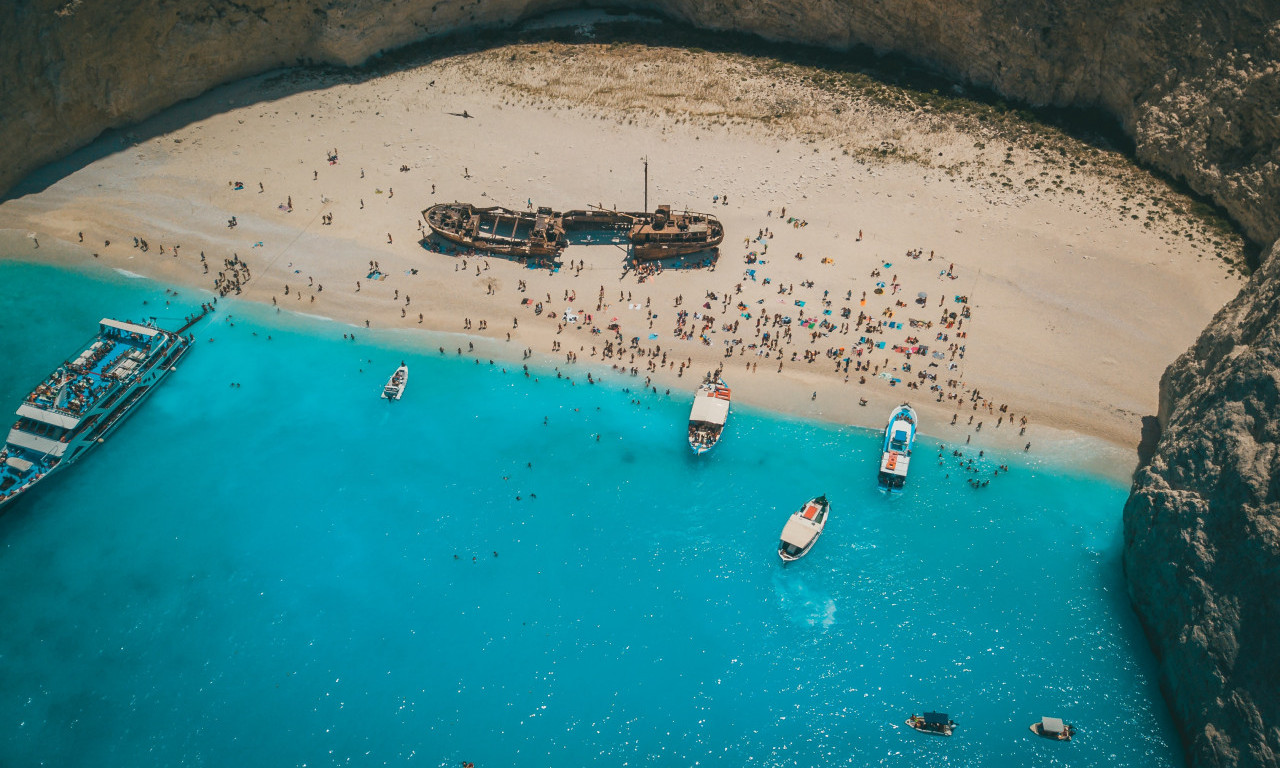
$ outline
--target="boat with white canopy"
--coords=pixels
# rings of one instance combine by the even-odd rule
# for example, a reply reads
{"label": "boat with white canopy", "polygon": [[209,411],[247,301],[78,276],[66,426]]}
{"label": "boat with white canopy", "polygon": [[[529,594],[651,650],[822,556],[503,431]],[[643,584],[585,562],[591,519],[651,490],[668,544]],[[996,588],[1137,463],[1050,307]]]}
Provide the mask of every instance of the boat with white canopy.
{"label": "boat with white canopy", "polygon": [[1074,726],[1066,723],[1060,718],[1048,717],[1042,717],[1039,722],[1031,724],[1030,730],[1037,735],[1050,740],[1070,741],[1075,734],[1076,730]]}
{"label": "boat with white canopy", "polygon": [[702,454],[714,447],[720,438],[729,413],[731,390],[722,379],[704,381],[695,394],[691,409],[688,431],[689,445],[696,454]]}
{"label": "boat with white canopy", "polygon": [[796,560],[808,553],[823,531],[828,515],[830,506],[827,498],[823,495],[809,500],[799,511],[793,513],[784,527],[777,552],[784,563]]}

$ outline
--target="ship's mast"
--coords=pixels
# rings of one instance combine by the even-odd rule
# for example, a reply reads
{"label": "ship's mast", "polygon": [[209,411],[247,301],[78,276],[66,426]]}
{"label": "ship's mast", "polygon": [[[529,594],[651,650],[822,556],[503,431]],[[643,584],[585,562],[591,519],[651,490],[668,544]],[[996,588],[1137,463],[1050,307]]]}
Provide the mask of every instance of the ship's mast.
{"label": "ship's mast", "polygon": [[647,213],[649,209],[648,204],[648,168],[649,162],[647,156],[642,158],[644,167],[644,205],[643,210]]}

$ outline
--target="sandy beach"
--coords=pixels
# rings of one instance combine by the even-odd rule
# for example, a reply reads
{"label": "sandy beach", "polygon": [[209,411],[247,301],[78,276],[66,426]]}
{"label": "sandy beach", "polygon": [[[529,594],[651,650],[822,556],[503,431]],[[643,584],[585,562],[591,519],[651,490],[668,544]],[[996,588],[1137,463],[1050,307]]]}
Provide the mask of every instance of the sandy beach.
{"label": "sandy beach", "polygon": [[[469,334],[480,354],[555,364],[568,375],[631,379],[662,390],[692,390],[705,374],[719,368],[740,402],[828,421],[880,428],[892,406],[907,400],[920,411],[925,434],[1017,449],[1090,437],[1111,444],[1132,468],[1143,416],[1155,413],[1159,376],[1240,286],[1239,242],[1208,229],[1178,194],[1116,154],[1057,138],[816,86],[809,77],[738,56],[653,48],[535,43],[446,58],[383,74],[274,73],[215,90],[100,146],[52,184],[0,204],[4,254],[20,257],[92,261],[208,292],[240,262],[238,297],[371,328],[421,329],[423,346],[438,347],[441,332]],[[714,268],[668,270],[643,278],[624,268],[624,252],[614,245],[570,246],[556,273],[482,255],[446,255],[423,248],[422,209],[458,199],[479,205],[643,208],[643,157],[649,160],[649,204],[714,213],[727,232]],[[687,340],[675,336],[679,311],[688,311]],[[869,335],[860,313],[882,329]],[[925,355],[893,351],[923,345]]]}

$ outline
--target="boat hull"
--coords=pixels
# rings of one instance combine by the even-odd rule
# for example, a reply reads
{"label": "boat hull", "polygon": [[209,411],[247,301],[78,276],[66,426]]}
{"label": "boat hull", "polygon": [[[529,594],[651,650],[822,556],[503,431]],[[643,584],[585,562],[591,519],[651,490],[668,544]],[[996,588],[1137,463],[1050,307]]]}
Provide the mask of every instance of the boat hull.
{"label": "boat hull", "polygon": [[930,735],[948,737],[952,736],[954,731],[954,726],[948,725],[940,729],[929,728],[919,724],[911,718],[904,723],[918,732]]}
{"label": "boat hull", "polygon": [[[389,401],[398,401],[402,396],[404,391],[407,386],[408,374],[408,367],[402,365],[395,372],[384,387],[381,397]],[[399,381],[397,383],[397,377],[401,377]]]}
{"label": "boat hull", "polygon": [[702,384],[695,393],[691,409],[687,436],[690,447],[695,455],[702,455],[711,450],[720,441],[728,417],[731,398],[731,390],[721,378],[715,381]]}
{"label": "boat hull", "polygon": [[1062,741],[1070,741],[1074,735],[1075,730],[1073,726],[1068,725],[1065,730],[1057,734],[1044,731],[1040,723],[1034,723],[1030,725],[1030,730],[1036,735],[1049,740]]}
{"label": "boat hull", "polygon": [[[116,405],[108,410],[99,411],[99,420],[91,427],[67,442],[64,454],[56,463],[30,480],[11,490],[0,492],[0,513],[6,512],[19,500],[27,498],[36,487],[45,484],[51,477],[77,462],[105,441],[136,409],[176,367],[176,365],[191,348],[191,342],[181,336],[174,334],[172,345],[144,375],[140,375],[129,387],[121,391],[116,399]],[[86,420],[95,413],[91,411],[85,414]]]}
{"label": "boat hull", "polygon": [[656,245],[651,244],[639,245],[633,245],[632,254],[637,261],[653,261],[699,253],[717,248],[723,240],[722,237],[712,242],[698,243],[687,243]]}
{"label": "boat hull", "polygon": [[905,486],[918,423],[918,418],[914,410],[905,403],[892,411],[884,433],[882,455],[877,478],[879,489],[892,494],[901,493]]}
{"label": "boat hull", "polygon": [[780,538],[777,553],[784,564],[800,559],[810,552],[825,529],[830,509],[830,504],[824,495],[810,499],[799,510],[790,516]]}
{"label": "boat hull", "polygon": [[513,211],[499,207],[477,208],[468,204],[440,204],[422,212],[431,232],[448,241],[462,247],[504,256],[540,258],[558,257],[568,245],[563,236],[563,229],[558,226],[559,214],[551,213],[549,229],[551,239],[512,239],[481,231],[477,225],[475,232],[469,234],[458,229],[466,221],[477,221],[487,217],[493,218],[496,226],[498,221],[505,220],[520,222],[533,228],[542,214],[536,214]]}

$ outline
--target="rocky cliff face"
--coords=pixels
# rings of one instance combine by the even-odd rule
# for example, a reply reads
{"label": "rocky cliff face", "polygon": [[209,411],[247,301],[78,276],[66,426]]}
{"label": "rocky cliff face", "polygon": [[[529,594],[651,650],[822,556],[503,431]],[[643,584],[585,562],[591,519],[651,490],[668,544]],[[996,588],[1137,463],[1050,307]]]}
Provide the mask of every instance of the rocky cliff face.
{"label": "rocky cliff face", "polygon": [[1280,766],[1280,522],[1280,247],[1278,243],[1239,296],[1219,313],[1194,346],[1169,368],[1162,380],[1160,417],[1165,431],[1151,464],[1139,470],[1124,513],[1125,563],[1131,597],[1160,660],[1163,686],[1186,739],[1193,766]]}
{"label": "rocky cliff face", "polygon": [[[705,28],[753,32],[772,39],[844,48],[858,43],[925,61],[945,73],[1031,103],[1096,107],[1114,114],[1134,139],[1141,159],[1184,180],[1222,205],[1258,243],[1272,243],[1280,232],[1280,0],[740,0],[605,0],[604,5],[654,10]],[[1161,419],[1167,430],[1152,463],[1138,474],[1126,514],[1126,563],[1134,602],[1161,660],[1166,690],[1196,766],[1276,766],[1280,743],[1280,663],[1277,659],[1280,473],[1276,473],[1280,364],[1280,259],[1272,258],[1164,378]],[[40,165],[85,144],[106,128],[128,124],[216,85],[300,60],[354,65],[383,50],[451,31],[486,25],[509,25],[527,16],[587,2],[560,0],[9,0],[0,11],[0,191]]]}

